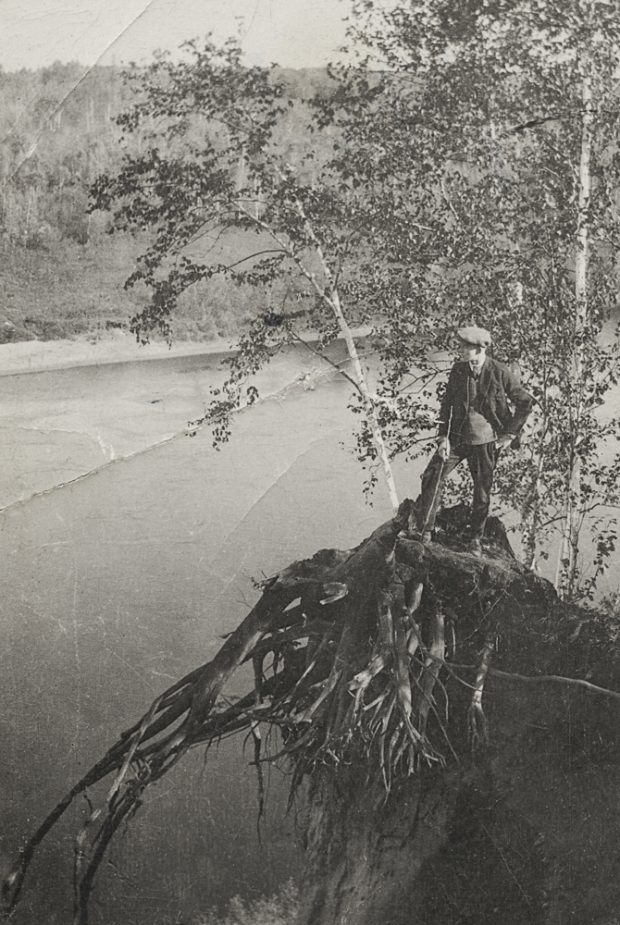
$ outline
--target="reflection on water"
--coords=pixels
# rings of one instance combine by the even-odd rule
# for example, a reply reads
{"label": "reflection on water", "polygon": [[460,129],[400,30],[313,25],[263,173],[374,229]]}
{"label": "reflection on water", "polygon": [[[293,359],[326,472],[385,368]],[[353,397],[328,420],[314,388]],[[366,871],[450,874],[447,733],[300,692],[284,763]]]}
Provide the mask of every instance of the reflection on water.
{"label": "reflection on water", "polygon": [[[0,778],[5,799],[0,814],[0,861],[6,868],[23,832],[30,831],[66,788],[168,683],[210,657],[255,600],[251,581],[325,545],[351,546],[389,514],[387,499],[379,494],[374,511],[363,504],[358,465],[343,448],[353,422],[344,406],[349,384],[334,380],[311,391],[300,385],[239,415],[232,442],[216,453],[207,433],[174,441],[105,468],[83,480],[4,511],[0,518],[1,591],[4,637],[0,657],[0,692],[3,751]],[[238,892],[248,895],[273,888],[299,867],[293,817],[283,818],[286,783],[277,769],[270,770],[269,805],[261,846],[256,837],[256,793],[249,755],[241,756],[241,744],[226,744],[205,763],[197,751],[152,790],[128,831],[120,837],[100,880],[93,921],[139,925],[195,913]],[[120,456],[183,429],[186,420],[202,410],[208,386],[217,375],[212,358],[196,358],[5,378],[3,429],[12,434],[13,460],[4,450],[4,501],[21,473],[20,493],[55,484],[67,469],[93,468],[81,423]],[[42,853],[29,884],[18,922],[67,922],[70,900],[71,834],[88,810],[84,802]],[[273,392],[299,374],[296,359],[274,371],[262,391]],[[46,474],[38,471],[45,434],[54,433]],[[42,440],[31,453],[19,440],[24,424]]]}

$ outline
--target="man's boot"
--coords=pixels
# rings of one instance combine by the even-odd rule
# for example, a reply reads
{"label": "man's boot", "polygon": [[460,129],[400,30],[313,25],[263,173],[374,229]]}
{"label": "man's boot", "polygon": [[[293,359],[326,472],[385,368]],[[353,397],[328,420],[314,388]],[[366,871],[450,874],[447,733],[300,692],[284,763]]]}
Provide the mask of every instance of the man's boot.
{"label": "man's boot", "polygon": [[421,530],[415,530],[409,534],[409,538],[415,540],[419,541],[426,544],[432,542],[432,532],[429,530],[419,531]]}
{"label": "man's boot", "polygon": [[415,540],[424,543],[430,543],[432,539],[432,534],[431,530],[425,529],[420,529],[417,525],[416,518],[412,515],[409,521],[407,530],[401,530],[398,536],[402,538],[406,538],[411,540]]}

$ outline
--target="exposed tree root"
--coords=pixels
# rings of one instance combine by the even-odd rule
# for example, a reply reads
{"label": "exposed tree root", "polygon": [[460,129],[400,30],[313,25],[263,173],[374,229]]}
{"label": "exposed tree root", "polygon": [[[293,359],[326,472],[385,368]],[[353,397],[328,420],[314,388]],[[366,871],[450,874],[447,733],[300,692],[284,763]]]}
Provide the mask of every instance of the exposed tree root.
{"label": "exposed tree root", "polygon": [[472,747],[476,749],[487,744],[488,740],[488,727],[482,704],[482,697],[494,647],[494,640],[489,638],[485,642],[476,678],[475,687],[468,714],[469,733]]}
{"label": "exposed tree root", "polygon": [[[323,765],[363,760],[388,794],[397,782],[417,772],[421,764],[440,766],[459,752],[450,739],[447,682],[455,678],[474,691],[469,710],[469,731],[476,748],[484,745],[488,734],[481,701],[497,628],[512,606],[542,583],[507,555],[486,563],[440,546],[429,547],[398,537],[408,520],[412,502],[405,501],[394,518],[381,526],[353,551],[322,550],[309,560],[299,561],[264,583],[259,600],[211,661],[194,670],[162,693],[147,711],[67,793],[29,839],[3,887],[6,914],[10,915],[18,900],[27,870],[39,845],[77,796],[107,778],[112,779],[104,800],[95,806],[75,840],[74,925],[87,925],[88,905],[98,869],[119,826],[137,811],[148,788],[168,773],[190,748],[205,746],[243,730],[254,737],[254,763],[259,770],[259,801],[262,761],[285,757],[293,767],[292,788]],[[249,661],[253,665],[253,688],[235,700],[225,697],[225,686],[238,668]],[[474,675],[459,676],[454,656],[457,640],[471,655],[483,644],[481,661]],[[264,756],[260,725],[264,723],[280,730],[282,746],[277,755]],[[446,620],[449,625],[451,663],[446,661]]]}

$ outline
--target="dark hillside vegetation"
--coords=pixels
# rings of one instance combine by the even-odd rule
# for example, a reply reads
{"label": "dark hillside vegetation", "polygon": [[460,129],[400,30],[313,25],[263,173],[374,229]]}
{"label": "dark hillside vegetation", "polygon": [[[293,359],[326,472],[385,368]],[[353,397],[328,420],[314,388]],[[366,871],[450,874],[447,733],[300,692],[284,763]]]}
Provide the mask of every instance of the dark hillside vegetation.
{"label": "dark hillside vegetation", "polygon": [[[110,327],[128,328],[128,320],[141,305],[139,292],[126,292],[123,287],[145,242],[128,235],[109,236],[110,218],[102,212],[89,213],[89,188],[101,173],[119,168],[124,149],[121,130],[115,123],[116,116],[128,106],[132,91],[123,81],[121,68],[99,66],[86,73],[81,64],[56,64],[36,71],[0,72],[0,280],[3,288],[0,306],[0,343],[34,338],[51,339],[81,335],[103,336]],[[198,287],[182,301],[175,325],[175,337],[203,340],[236,335],[245,320],[263,307],[282,300],[284,293],[226,284],[218,280]],[[275,70],[275,75],[285,81],[291,100],[315,93],[328,79],[321,69]],[[234,256],[242,252],[240,243],[230,240],[227,251]]]}

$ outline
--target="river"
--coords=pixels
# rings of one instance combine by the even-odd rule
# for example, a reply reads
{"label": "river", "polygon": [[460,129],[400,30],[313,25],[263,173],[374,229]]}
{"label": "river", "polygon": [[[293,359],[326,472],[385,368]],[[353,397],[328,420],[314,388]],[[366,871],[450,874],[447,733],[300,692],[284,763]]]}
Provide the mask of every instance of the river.
{"label": "river", "polygon": [[[260,384],[265,399],[238,415],[231,441],[216,452],[206,430],[191,438],[183,434],[187,421],[202,413],[209,387],[221,378],[218,356],[106,365],[2,378],[0,410],[3,464],[0,482],[3,640],[0,658],[0,693],[3,752],[0,774],[4,798],[0,815],[0,862],[5,873],[19,844],[68,787],[149,704],[153,697],[177,678],[210,657],[256,599],[252,581],[324,546],[350,547],[389,515],[388,497],[379,490],[373,509],[363,502],[361,471],[347,448],[354,417],[345,408],[350,385],[301,349],[276,363]],[[300,868],[294,813],[285,816],[286,779],[272,768],[262,840],[258,841],[256,783],[240,741],[223,745],[207,761],[196,751],[146,796],[144,806],[114,847],[98,881],[92,921],[115,925],[147,925],[185,920],[238,894],[248,897],[271,891]],[[27,884],[17,922],[64,923],[70,919],[72,834],[88,811],[84,800],[42,849]]]}
{"label": "river", "polygon": [[[301,346],[278,359],[259,381],[261,401],[237,415],[231,441],[216,452],[206,429],[187,437],[185,424],[203,413],[210,387],[222,380],[219,355],[99,365],[0,378],[0,546],[3,641],[0,654],[0,720],[3,746],[0,777],[4,798],[0,812],[0,872],[6,872],[20,843],[66,790],[147,707],[154,697],[177,678],[210,658],[257,598],[251,583],[324,546],[349,548],[391,514],[386,493],[379,487],[372,508],[364,502],[362,472],[351,453],[351,432],[357,420],[346,407],[350,384]],[[301,862],[293,813],[285,814],[287,779],[274,767],[270,768],[266,817],[258,841],[256,782],[241,742],[226,742],[208,758],[196,750],[146,795],[144,806],[114,846],[98,880],[92,922],[108,925],[161,925],[188,920],[238,894],[251,897],[270,892],[299,871]],[[28,880],[16,925],[59,925],[70,920],[72,837],[89,812],[84,800],[44,846]],[[419,485],[419,466],[395,466],[400,495],[415,496]]]}

